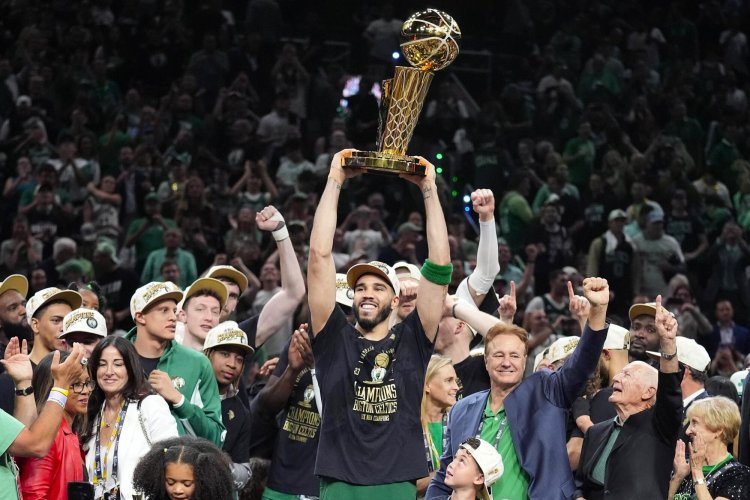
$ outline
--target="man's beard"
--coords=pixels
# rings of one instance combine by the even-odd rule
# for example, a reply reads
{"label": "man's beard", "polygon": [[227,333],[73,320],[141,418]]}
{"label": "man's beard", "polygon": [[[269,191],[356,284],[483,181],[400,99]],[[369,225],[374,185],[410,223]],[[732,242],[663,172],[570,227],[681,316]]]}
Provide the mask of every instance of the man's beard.
{"label": "man's beard", "polygon": [[33,342],[33,332],[28,324],[24,322],[17,324],[8,322],[2,325],[2,330],[5,335],[9,340],[14,337],[18,337],[20,341],[25,340],[28,342]]}
{"label": "man's beard", "polygon": [[649,357],[645,350],[635,349],[631,348],[628,353],[630,358],[633,360],[641,361],[649,363]]}
{"label": "man's beard", "polygon": [[379,312],[373,320],[360,318],[359,313],[359,308],[357,307],[354,308],[354,315],[356,322],[364,331],[369,332],[373,330],[376,326],[385,321],[390,317],[392,310],[390,303],[388,305],[383,307]]}

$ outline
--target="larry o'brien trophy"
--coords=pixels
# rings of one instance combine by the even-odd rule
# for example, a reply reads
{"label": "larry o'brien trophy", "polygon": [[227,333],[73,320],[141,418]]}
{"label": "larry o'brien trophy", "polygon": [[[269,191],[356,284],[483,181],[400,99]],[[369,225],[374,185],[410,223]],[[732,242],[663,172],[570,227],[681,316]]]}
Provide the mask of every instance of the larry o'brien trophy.
{"label": "larry o'brien trophy", "polygon": [[413,15],[403,23],[401,33],[401,47],[404,57],[413,67],[396,66],[394,78],[382,81],[382,92],[377,143],[378,151],[358,151],[344,159],[344,167],[359,168],[395,174],[405,173],[425,175],[425,167],[419,164],[417,158],[405,154],[423,106],[424,101],[435,71],[443,69],[452,63],[458,55],[458,41],[462,34],[454,19],[444,12],[433,9],[428,9]]}

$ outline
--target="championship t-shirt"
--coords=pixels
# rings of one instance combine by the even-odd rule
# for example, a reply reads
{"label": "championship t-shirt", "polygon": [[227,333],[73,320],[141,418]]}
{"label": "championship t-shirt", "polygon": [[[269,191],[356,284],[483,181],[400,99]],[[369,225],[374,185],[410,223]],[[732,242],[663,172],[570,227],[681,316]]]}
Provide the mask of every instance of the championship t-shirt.
{"label": "championship t-shirt", "polygon": [[[315,461],[317,455],[320,419],[315,399],[311,371],[306,366],[296,377],[294,387],[285,407],[278,415],[278,432],[267,483],[270,489],[283,493],[297,495],[318,496],[320,487],[318,478],[314,474]],[[283,351],[274,372],[274,376],[281,377],[288,365],[288,344]]]}
{"label": "championship t-shirt", "polygon": [[374,485],[415,480],[428,474],[424,451],[423,435],[420,421],[420,405],[426,368],[433,350],[433,343],[427,339],[416,310],[391,329],[384,339],[377,341],[366,340],[349,322],[341,309],[337,304],[325,326],[314,339],[313,349],[324,409],[315,471],[316,475],[358,485]]}

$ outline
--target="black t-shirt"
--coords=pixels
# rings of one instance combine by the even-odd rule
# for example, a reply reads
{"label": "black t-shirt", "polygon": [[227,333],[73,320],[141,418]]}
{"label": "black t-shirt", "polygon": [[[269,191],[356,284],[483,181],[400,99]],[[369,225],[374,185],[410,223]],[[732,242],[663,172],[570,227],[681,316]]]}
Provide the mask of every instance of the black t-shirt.
{"label": "black t-shirt", "polygon": [[[298,375],[286,406],[278,415],[278,432],[267,483],[270,488],[283,493],[295,495],[319,496],[320,482],[314,473],[319,437],[320,417],[315,400],[311,372],[305,367]],[[280,378],[288,366],[288,344],[283,350],[273,375]]]}
{"label": "black t-shirt", "polygon": [[391,329],[388,335],[380,341],[370,341],[361,336],[353,325],[349,324],[341,308],[336,305],[326,325],[314,339],[313,350],[324,409],[315,471],[316,475],[359,485],[374,485],[416,480],[428,474],[420,418],[420,406],[426,368],[433,350],[433,343],[427,339],[416,310]]}
{"label": "black t-shirt", "polygon": [[[589,416],[594,424],[613,419],[616,415],[615,407],[609,402],[609,398],[612,394],[613,390],[612,387],[606,387],[597,392],[590,401],[589,406]],[[571,437],[585,437],[576,424],[573,430]]]}
{"label": "black t-shirt", "polygon": [[[131,271],[119,267],[109,273],[96,275],[98,284],[100,285],[102,293],[105,297],[109,305],[116,311],[130,308],[130,299],[139,285],[139,278]],[[132,322],[129,317],[117,324],[122,328],[127,328],[131,326]]]}
{"label": "black t-shirt", "polygon": [[485,364],[484,356],[480,355],[470,355],[465,359],[458,363],[453,365],[458,377],[458,387],[459,385],[458,400],[470,395],[490,388],[490,379]]}
{"label": "black t-shirt", "polygon": [[152,371],[156,369],[161,358],[149,358],[139,355],[140,363],[143,371],[146,375],[148,377]]}
{"label": "black t-shirt", "polygon": [[249,459],[250,423],[249,411],[237,396],[233,396],[222,400],[222,420],[227,431],[225,437],[222,448],[231,458],[234,463],[246,463]]}
{"label": "black t-shirt", "polygon": [[669,215],[666,219],[664,229],[666,233],[674,237],[680,245],[683,252],[688,253],[694,251],[700,244],[700,236],[706,233],[703,225],[699,218],[690,215],[682,216]]}

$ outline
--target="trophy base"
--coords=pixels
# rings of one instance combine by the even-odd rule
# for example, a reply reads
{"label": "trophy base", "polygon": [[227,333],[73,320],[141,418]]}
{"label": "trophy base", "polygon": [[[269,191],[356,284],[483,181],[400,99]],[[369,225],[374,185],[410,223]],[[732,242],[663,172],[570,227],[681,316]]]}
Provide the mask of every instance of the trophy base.
{"label": "trophy base", "polygon": [[349,157],[343,159],[343,167],[354,168],[364,168],[375,173],[392,174],[407,174],[425,176],[425,166],[420,164],[418,158],[410,156],[393,154],[374,151],[356,151]]}

